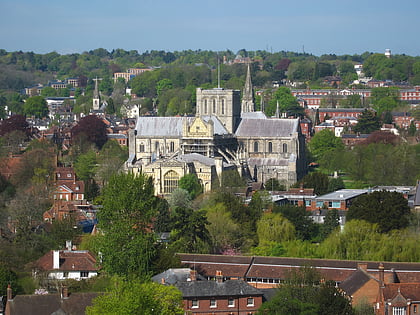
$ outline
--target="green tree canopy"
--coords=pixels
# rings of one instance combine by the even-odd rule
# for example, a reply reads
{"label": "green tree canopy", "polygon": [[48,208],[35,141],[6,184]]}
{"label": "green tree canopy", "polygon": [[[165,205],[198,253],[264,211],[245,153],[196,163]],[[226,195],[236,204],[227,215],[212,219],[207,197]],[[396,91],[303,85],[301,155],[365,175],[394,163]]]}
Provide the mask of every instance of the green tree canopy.
{"label": "green tree canopy", "polygon": [[334,132],[328,129],[324,129],[316,133],[309,143],[308,146],[310,152],[315,159],[317,161],[321,162],[326,159],[329,154],[333,151],[337,149],[343,149],[344,145],[341,140],[341,139],[335,136]]}
{"label": "green tree canopy", "polygon": [[202,191],[203,189],[199,179],[198,178],[195,174],[191,173],[187,174],[180,178],[179,183],[179,188],[187,190],[189,192],[191,200],[195,199]]}
{"label": "green tree canopy", "polygon": [[262,244],[270,242],[279,242],[291,240],[295,238],[295,229],[293,225],[285,218],[281,214],[277,213],[265,213],[257,223],[257,233],[259,240],[259,244]]}
{"label": "green tree canopy", "polygon": [[98,239],[98,246],[97,250],[103,254],[103,269],[111,274],[115,274],[123,276],[132,276],[143,277],[147,276],[150,270],[151,259],[154,252],[154,235],[150,231],[152,219],[156,215],[158,204],[157,198],[154,194],[152,179],[142,174],[138,175],[119,173],[112,176],[104,190],[102,196],[103,209],[98,213],[99,228],[104,232]]}
{"label": "green tree canopy", "polygon": [[34,96],[27,99],[24,105],[24,113],[29,116],[33,116],[37,118],[43,118],[47,116],[49,112],[48,108],[47,103],[43,97],[41,96]]}
{"label": "green tree canopy", "polygon": [[120,314],[135,315],[139,314],[150,315],[156,314],[183,315],[182,295],[180,291],[173,286],[167,286],[151,282],[141,282],[137,280],[128,281],[116,278],[110,290],[106,293],[95,298],[92,306],[87,307],[86,314],[91,315],[109,315]]}
{"label": "green tree canopy", "polygon": [[388,232],[394,229],[401,229],[408,226],[411,212],[406,199],[405,199],[401,193],[384,191],[376,191],[371,193],[359,196],[352,204],[349,208],[347,216],[347,220],[364,220],[368,222],[378,224],[381,232]]}

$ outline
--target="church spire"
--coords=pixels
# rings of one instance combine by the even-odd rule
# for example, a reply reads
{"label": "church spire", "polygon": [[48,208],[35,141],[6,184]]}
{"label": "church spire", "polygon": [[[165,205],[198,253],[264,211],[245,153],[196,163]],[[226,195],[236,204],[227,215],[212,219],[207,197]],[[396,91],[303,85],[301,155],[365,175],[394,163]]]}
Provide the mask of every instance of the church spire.
{"label": "church spire", "polygon": [[100,106],[100,96],[98,86],[98,80],[103,80],[100,78],[96,78],[92,80],[95,81],[95,87],[93,95],[93,110],[99,110]]}
{"label": "church spire", "polygon": [[255,110],[254,100],[253,89],[251,79],[250,67],[250,63],[248,63],[247,66],[247,72],[245,84],[242,97],[242,112],[254,112]]}

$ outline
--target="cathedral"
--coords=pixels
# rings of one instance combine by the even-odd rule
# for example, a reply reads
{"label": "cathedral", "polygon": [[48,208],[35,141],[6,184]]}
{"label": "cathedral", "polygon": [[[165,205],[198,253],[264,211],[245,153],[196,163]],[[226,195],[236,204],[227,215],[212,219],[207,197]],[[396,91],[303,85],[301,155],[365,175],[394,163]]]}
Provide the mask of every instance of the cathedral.
{"label": "cathedral", "polygon": [[181,177],[190,173],[197,174],[205,193],[220,185],[223,172],[234,169],[250,181],[265,182],[273,177],[288,188],[306,173],[305,142],[300,130],[299,119],[283,119],[278,117],[268,118],[263,112],[255,111],[254,98],[249,65],[248,66],[246,80],[241,100],[241,91],[221,88],[207,89],[198,88],[196,92],[196,117],[138,117],[135,128],[129,133],[129,158],[126,164],[126,171],[141,172],[154,178],[155,194],[166,196],[178,187],[178,182]]}

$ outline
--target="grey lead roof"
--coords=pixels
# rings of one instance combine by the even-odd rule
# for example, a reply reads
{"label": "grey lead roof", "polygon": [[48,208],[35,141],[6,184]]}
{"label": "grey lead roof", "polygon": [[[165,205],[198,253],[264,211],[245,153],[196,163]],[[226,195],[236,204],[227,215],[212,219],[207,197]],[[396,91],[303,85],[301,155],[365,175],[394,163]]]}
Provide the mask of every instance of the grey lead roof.
{"label": "grey lead roof", "polygon": [[220,121],[216,116],[201,116],[201,119],[207,123],[211,120],[213,121],[214,130],[214,134],[222,135],[224,134],[228,134],[228,132],[221,122]]}
{"label": "grey lead roof", "polygon": [[185,118],[190,124],[196,117],[138,117],[135,130],[137,131],[137,135],[146,136],[152,136],[159,137],[157,136],[177,137],[181,137],[183,129],[183,122]]}
{"label": "grey lead roof", "polygon": [[235,134],[239,137],[289,137],[298,131],[299,121],[298,119],[242,119]]}
{"label": "grey lead roof", "polygon": [[[145,117],[141,116],[143,117],[138,117],[135,130],[137,131],[137,135],[142,136],[152,136],[156,137],[160,136],[171,137],[181,137],[183,130],[183,122],[186,120],[190,125],[197,117]],[[224,135],[229,133],[216,116],[201,116],[202,120],[207,123],[211,120],[213,122],[214,130],[214,134]]]}

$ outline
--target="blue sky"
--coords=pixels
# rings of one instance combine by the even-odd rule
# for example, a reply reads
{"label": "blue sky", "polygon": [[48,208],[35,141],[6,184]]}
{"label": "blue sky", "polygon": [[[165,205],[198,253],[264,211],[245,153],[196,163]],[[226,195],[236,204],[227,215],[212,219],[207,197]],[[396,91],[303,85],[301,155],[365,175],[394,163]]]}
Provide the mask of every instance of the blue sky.
{"label": "blue sky", "polygon": [[382,0],[353,0],[349,1],[333,0],[258,0],[223,0],[204,1],[196,0],[128,0],[124,1],[104,0],[75,0],[71,1],[33,0],[0,0],[0,48],[10,51],[33,51],[37,53],[44,53],[55,51],[61,54],[80,53],[98,48],[112,49],[137,50],[141,53],[148,50],[177,51],[191,49],[197,49],[218,51],[229,49],[235,52],[243,48],[247,50],[255,50],[307,52],[315,55],[330,54],[360,54],[366,51],[383,53],[388,48],[395,54],[420,55],[420,0],[402,0],[398,1]]}

